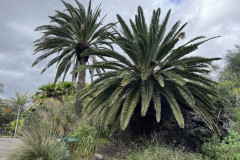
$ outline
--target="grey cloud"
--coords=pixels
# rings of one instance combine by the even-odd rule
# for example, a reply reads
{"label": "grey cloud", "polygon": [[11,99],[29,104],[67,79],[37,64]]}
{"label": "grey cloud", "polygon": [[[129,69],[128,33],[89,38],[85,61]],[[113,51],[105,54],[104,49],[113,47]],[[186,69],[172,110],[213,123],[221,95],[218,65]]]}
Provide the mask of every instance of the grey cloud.
{"label": "grey cloud", "polygon": [[[0,0],[0,19],[1,23],[0,28],[0,83],[5,84],[5,92],[1,97],[5,97],[14,96],[14,91],[29,92],[35,92],[40,85],[45,84],[49,81],[52,82],[54,78],[56,69],[55,66],[46,71],[42,76],[40,73],[42,68],[47,64],[47,60],[32,68],[31,65],[34,60],[38,55],[33,56],[34,48],[33,41],[40,37],[41,33],[35,32],[34,29],[38,26],[48,24],[49,20],[48,16],[53,15],[55,10],[63,10],[63,5],[60,0],[10,0],[8,1]],[[177,0],[144,0],[104,0],[100,1],[96,0],[91,0],[94,7],[100,3],[102,3],[102,16],[108,13],[106,22],[117,22],[116,13],[120,14],[125,19],[133,18],[137,11],[137,6],[141,5],[143,8],[148,22],[151,18],[152,10],[161,7],[162,11],[162,20],[169,8],[172,8],[172,13],[169,28],[175,21],[180,19],[184,22],[189,22],[185,30],[187,34],[185,41],[197,36],[202,35],[210,37],[219,35],[223,37],[211,41],[201,46],[197,52],[192,54],[210,57],[222,57],[226,52],[226,50],[233,48],[234,44],[239,44],[240,38],[240,24],[238,16],[240,12],[238,8],[240,4],[240,0],[233,0],[230,2],[226,0],[219,1],[215,0],[204,0],[200,1],[186,0],[181,1]],[[86,6],[88,1],[78,0]],[[65,0],[73,5],[75,0]],[[72,79],[71,78],[70,74],[67,79],[68,80]],[[86,81],[90,82],[89,75]]]}

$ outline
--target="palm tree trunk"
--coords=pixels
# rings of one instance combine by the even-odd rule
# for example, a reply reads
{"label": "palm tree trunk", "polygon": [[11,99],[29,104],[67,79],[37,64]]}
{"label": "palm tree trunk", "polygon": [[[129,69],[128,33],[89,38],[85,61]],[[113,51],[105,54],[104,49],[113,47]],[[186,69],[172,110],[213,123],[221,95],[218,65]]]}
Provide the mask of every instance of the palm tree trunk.
{"label": "palm tree trunk", "polygon": [[[75,108],[75,113],[78,115],[82,114],[81,113],[81,112],[83,105],[80,99],[79,98],[79,91],[85,87],[85,80],[86,74],[85,70],[82,70],[78,72],[78,76],[77,91],[76,101]],[[80,66],[82,66],[86,65],[86,61],[85,58],[81,58],[80,61]]]}
{"label": "palm tree trunk", "polygon": [[20,104],[18,110],[18,111],[16,124],[15,129],[14,138],[16,138],[17,130],[19,117],[20,111]]}

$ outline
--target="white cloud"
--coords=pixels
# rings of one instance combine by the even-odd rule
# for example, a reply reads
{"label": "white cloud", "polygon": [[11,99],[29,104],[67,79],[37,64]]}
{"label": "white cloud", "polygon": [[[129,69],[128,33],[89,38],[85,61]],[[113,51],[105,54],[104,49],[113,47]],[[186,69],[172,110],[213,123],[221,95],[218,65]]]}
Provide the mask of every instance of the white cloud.
{"label": "white cloud", "polygon": [[[34,50],[33,41],[40,37],[40,33],[33,31],[38,26],[48,24],[49,21],[48,16],[54,14],[54,10],[62,10],[64,5],[58,0],[44,0],[40,1],[26,0],[14,0],[8,1],[0,0],[0,19],[1,23],[0,28],[0,83],[5,84],[5,91],[4,95],[0,95],[2,97],[14,96],[14,91],[17,90],[23,92],[34,92],[41,84],[45,84],[49,81],[53,81],[56,68],[55,66],[42,75],[39,74],[42,68],[47,62],[47,60],[38,65],[37,67],[31,68],[31,64],[37,56],[32,55]],[[239,8],[240,4],[240,0],[198,0],[200,1],[192,0],[135,0],[104,0],[100,1],[96,0],[92,0],[93,6],[96,6],[98,3],[102,3],[102,15],[108,14],[105,22],[116,21],[116,13],[120,14],[125,19],[133,18],[137,11],[137,6],[141,4],[148,22],[151,18],[152,10],[161,7],[162,11],[161,20],[165,15],[166,13],[171,7],[172,11],[170,22],[168,27],[170,28],[173,23],[180,19],[184,22],[189,22],[185,29],[186,33],[186,40],[189,40],[196,36],[203,35],[207,37],[218,36],[222,36],[220,38],[212,40],[201,46],[193,55],[198,55],[210,57],[223,57],[227,50],[232,49],[235,44],[240,44],[240,20],[239,18],[240,12]],[[81,3],[82,1],[86,7],[87,1],[79,0]],[[67,1],[74,4],[73,0]]]}

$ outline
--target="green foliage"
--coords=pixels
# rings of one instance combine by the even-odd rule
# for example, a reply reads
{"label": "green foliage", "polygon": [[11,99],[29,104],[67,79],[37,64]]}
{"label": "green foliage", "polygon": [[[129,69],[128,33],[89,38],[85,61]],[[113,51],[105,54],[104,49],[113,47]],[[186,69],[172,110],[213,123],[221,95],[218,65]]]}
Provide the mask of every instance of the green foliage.
{"label": "green foliage", "polygon": [[10,98],[9,102],[12,103],[12,104],[17,106],[18,108],[20,105],[20,108],[24,107],[29,101],[29,98],[27,93],[23,94],[22,94],[19,92],[15,92],[15,99],[14,97],[10,97]]}
{"label": "green foliage", "polygon": [[5,130],[6,129],[6,125],[13,121],[16,117],[17,113],[17,107],[14,106],[7,101],[5,100],[0,99],[0,125],[1,129]]}
{"label": "green foliage", "polygon": [[[15,130],[16,122],[16,120],[13,121],[6,125],[5,125],[4,129],[6,133],[7,131],[9,134],[9,132],[13,134]],[[18,135],[21,135],[22,128],[24,121],[25,120],[19,119],[18,122]]]}
{"label": "green foliage", "polygon": [[126,159],[129,160],[202,160],[201,155],[199,154],[188,152],[181,148],[175,148],[167,146],[161,145],[159,143],[156,139],[151,139],[153,140],[146,140],[145,143],[140,146],[135,146],[134,149],[128,151],[131,153],[128,155]]}
{"label": "green foliage", "polygon": [[186,24],[180,25],[180,21],[176,22],[169,32],[166,34],[166,27],[170,14],[170,10],[160,25],[160,8],[153,11],[151,26],[147,26],[142,8],[138,6],[138,13],[135,17],[135,23],[130,19],[131,28],[127,26],[121,16],[117,15],[118,20],[121,26],[121,32],[115,36],[115,42],[124,52],[126,56],[111,50],[107,50],[90,49],[83,52],[82,56],[92,56],[94,55],[112,59],[110,61],[98,62],[92,65],[80,66],[75,72],[83,70],[88,68],[105,69],[106,72],[98,74],[99,78],[94,81],[90,86],[82,90],[80,97],[82,99],[93,97],[85,107],[84,111],[91,115],[95,112],[99,115],[99,119],[103,127],[107,127],[113,125],[119,125],[122,130],[126,129],[133,114],[139,105],[142,108],[139,108],[141,116],[145,116],[148,112],[151,100],[154,104],[156,112],[156,121],[161,121],[161,104],[167,102],[173,113],[180,127],[184,129],[184,120],[179,103],[183,104],[199,114],[205,121],[208,126],[212,129],[216,128],[213,115],[214,106],[212,98],[217,97],[217,93],[215,89],[216,82],[213,81],[203,76],[202,73],[209,73],[209,67],[214,60],[218,60],[220,58],[213,58],[195,57],[185,56],[198,49],[201,44],[215,37],[198,42],[194,41],[204,38],[203,36],[197,37],[182,45],[177,47],[176,43],[184,37],[185,33],[182,31]]}
{"label": "green foliage", "polygon": [[206,159],[223,160],[228,160],[232,159],[236,160],[240,160],[240,135],[238,132],[234,131],[229,131],[229,135],[226,137],[221,141],[220,142],[220,138],[215,135],[209,140],[203,144],[202,148],[203,154]]}
{"label": "green foliage", "polygon": [[18,148],[12,151],[8,158],[10,160],[38,160],[62,160],[63,158],[63,152],[64,148],[63,143],[57,142],[55,136],[48,132],[46,132],[45,128],[44,130],[43,131],[40,127],[39,129],[31,132],[26,132],[22,138],[23,144]]}
{"label": "green foliage", "polygon": [[229,50],[224,59],[225,59],[225,65],[223,70],[220,76],[221,79],[224,80],[231,80],[236,79],[234,78],[240,79],[240,69],[239,65],[240,61],[240,46],[236,44],[235,49],[231,50]]}
{"label": "green foliage", "polygon": [[231,111],[230,115],[234,123],[233,125],[232,123],[231,129],[238,132],[239,134],[240,132],[240,106],[233,108]]}
{"label": "green foliage", "polygon": [[[73,127],[77,120],[77,118],[74,112],[74,102],[70,101],[67,101],[61,102],[58,100],[51,98],[47,98],[49,99],[43,99],[39,102],[36,102],[37,107],[32,107],[36,109],[31,111],[27,111],[24,115],[24,128],[23,126],[24,131],[34,130],[38,130],[40,124],[44,121],[45,121],[49,122],[52,129],[58,137],[59,136],[63,136],[67,135],[70,131],[72,131],[74,127]],[[38,104],[42,104],[39,107]]]}
{"label": "green foliage", "polygon": [[235,107],[236,105],[238,95],[239,97],[240,89],[240,82],[236,80],[226,80],[224,81],[219,83],[218,87],[217,85],[217,90],[220,96],[224,98],[228,103],[228,106]]}
{"label": "green foliage", "polygon": [[[34,30],[43,32],[43,36],[35,41],[35,53],[39,52],[43,54],[37,58],[33,63],[32,66],[34,66],[43,60],[50,56],[55,55],[55,56],[46,66],[41,73],[45,72],[48,68],[55,64],[57,65],[57,72],[55,78],[55,83],[62,75],[64,80],[70,68],[74,68],[84,64],[88,61],[88,57],[79,57],[82,51],[97,47],[102,44],[111,45],[107,40],[112,34],[107,30],[115,24],[108,24],[104,26],[102,25],[105,18],[99,19],[101,10],[99,5],[93,10],[91,7],[91,2],[90,0],[87,10],[81,3],[76,0],[77,8],[68,3],[64,1],[62,1],[65,7],[64,12],[56,11],[56,14],[53,16],[49,16],[51,24],[40,26]],[[75,81],[79,73],[75,73],[73,76],[73,81]]]}
{"label": "green foliage", "polygon": [[51,98],[56,98],[60,100],[63,96],[69,95],[73,95],[74,92],[76,87],[74,86],[72,82],[60,82],[56,84],[52,83],[49,83],[38,88],[40,90],[35,94],[36,98],[34,99]]}
{"label": "green foliage", "polygon": [[81,158],[85,157],[86,158],[91,159],[97,145],[103,144],[107,144],[108,142],[106,139],[102,138],[100,138],[100,134],[102,134],[95,128],[87,125],[81,124],[74,130],[74,132],[70,134],[69,133],[69,137],[76,138],[80,138],[80,141],[77,145],[75,141],[71,146],[71,147],[73,150],[77,150],[78,154],[78,157]]}

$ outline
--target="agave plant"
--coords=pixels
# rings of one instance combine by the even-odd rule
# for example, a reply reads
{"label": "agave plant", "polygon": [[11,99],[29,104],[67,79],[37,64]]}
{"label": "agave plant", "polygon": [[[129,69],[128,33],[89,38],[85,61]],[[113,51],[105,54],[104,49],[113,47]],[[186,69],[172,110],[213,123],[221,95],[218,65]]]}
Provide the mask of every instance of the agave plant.
{"label": "agave plant", "polygon": [[153,11],[151,22],[149,27],[147,26],[142,8],[138,6],[138,13],[135,17],[135,22],[130,20],[131,28],[127,25],[120,15],[116,15],[121,26],[121,31],[115,38],[115,43],[124,51],[124,55],[111,50],[106,50],[103,52],[99,50],[89,50],[83,53],[82,56],[88,56],[93,55],[111,58],[111,60],[104,62],[99,62],[92,65],[82,66],[78,70],[89,68],[105,68],[107,72],[96,75],[100,76],[90,86],[82,91],[80,98],[86,98],[93,97],[86,106],[85,110],[90,114],[97,112],[101,117],[102,125],[106,125],[120,120],[120,126],[122,130],[126,129],[133,114],[139,103],[141,107],[141,116],[146,116],[152,100],[156,113],[156,121],[160,123],[163,99],[167,101],[180,127],[184,129],[184,118],[179,104],[183,104],[199,114],[210,128],[214,130],[214,115],[212,111],[214,107],[210,98],[218,96],[216,92],[212,89],[217,83],[203,76],[202,73],[209,73],[209,66],[215,60],[219,60],[219,58],[206,58],[198,56],[185,56],[198,49],[198,46],[212,38],[198,42],[194,42],[205,37],[201,36],[195,38],[182,45],[177,45],[178,41],[185,37],[183,30],[187,23],[180,25],[180,21],[177,21],[172,27],[168,33],[165,33],[171,10],[169,10],[166,16],[160,24],[160,8]]}
{"label": "agave plant", "polygon": [[[111,47],[111,32],[107,31],[115,24],[111,23],[103,25],[103,23],[105,16],[99,20],[101,10],[100,5],[95,8],[95,10],[92,10],[90,1],[87,9],[85,10],[84,6],[76,0],[75,1],[78,7],[77,8],[66,2],[62,0],[63,3],[66,9],[62,12],[57,10],[55,16],[48,16],[51,20],[49,25],[44,25],[36,28],[36,31],[43,31],[43,36],[35,41],[35,53],[41,52],[42,54],[33,62],[32,66],[34,66],[43,60],[50,56],[55,55],[55,57],[49,61],[49,63],[43,69],[41,73],[45,72],[48,68],[55,64],[57,65],[57,70],[55,78],[55,82],[62,76],[64,80],[68,72],[72,67],[74,68],[80,65],[85,65],[89,60],[89,56],[81,57],[82,52],[89,49],[98,47],[99,48],[105,48],[106,45]],[[85,84],[85,70],[74,73],[73,78],[74,83],[78,76],[78,90],[84,88]],[[76,103],[76,113],[80,114],[82,106],[81,102],[77,100]]]}

